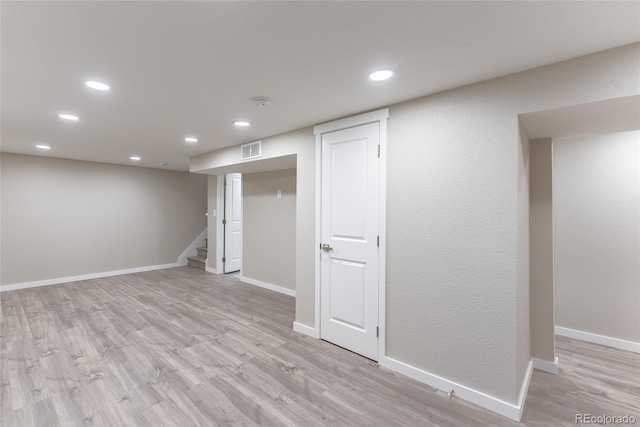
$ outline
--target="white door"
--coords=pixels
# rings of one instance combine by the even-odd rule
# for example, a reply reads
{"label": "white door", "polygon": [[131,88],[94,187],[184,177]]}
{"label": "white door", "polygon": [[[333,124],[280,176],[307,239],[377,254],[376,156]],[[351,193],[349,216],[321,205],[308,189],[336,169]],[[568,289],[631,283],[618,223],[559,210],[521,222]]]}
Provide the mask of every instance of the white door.
{"label": "white door", "polygon": [[376,122],[369,124],[322,134],[321,203],[321,255],[320,267],[321,319],[320,337],[326,340],[374,360],[378,360],[378,264],[379,169],[378,147],[380,139],[380,123]]}
{"label": "white door", "polygon": [[225,236],[223,261],[224,273],[229,273],[241,270],[242,244],[242,181],[240,172],[239,173],[227,174],[225,178],[225,210],[223,223]]}

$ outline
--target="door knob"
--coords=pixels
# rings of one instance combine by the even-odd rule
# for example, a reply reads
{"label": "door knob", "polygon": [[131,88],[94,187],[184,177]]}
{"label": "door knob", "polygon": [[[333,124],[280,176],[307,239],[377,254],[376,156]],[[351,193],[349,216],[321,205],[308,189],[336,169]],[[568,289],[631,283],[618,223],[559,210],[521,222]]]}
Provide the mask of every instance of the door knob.
{"label": "door knob", "polygon": [[334,249],[328,244],[321,244],[321,249],[326,252],[332,251]]}

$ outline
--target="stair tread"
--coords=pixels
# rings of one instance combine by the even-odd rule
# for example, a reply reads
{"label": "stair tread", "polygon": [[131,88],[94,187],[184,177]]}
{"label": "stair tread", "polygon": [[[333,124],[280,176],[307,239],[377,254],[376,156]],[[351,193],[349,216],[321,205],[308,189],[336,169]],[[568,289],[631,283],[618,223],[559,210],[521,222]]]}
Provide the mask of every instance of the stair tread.
{"label": "stair tread", "polygon": [[197,250],[208,251],[208,248],[206,247],[198,247]]}
{"label": "stair tread", "polygon": [[187,259],[190,260],[202,262],[206,262],[206,258],[195,256],[188,256]]}

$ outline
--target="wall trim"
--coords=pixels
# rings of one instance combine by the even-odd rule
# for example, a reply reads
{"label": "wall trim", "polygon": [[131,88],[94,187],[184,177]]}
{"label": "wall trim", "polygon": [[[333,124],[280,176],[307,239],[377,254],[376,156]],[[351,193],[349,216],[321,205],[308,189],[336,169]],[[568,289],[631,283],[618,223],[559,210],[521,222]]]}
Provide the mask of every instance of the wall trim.
{"label": "wall trim", "polygon": [[216,269],[212,268],[207,266],[205,269],[207,272],[214,274],[218,274]]}
{"label": "wall trim", "polygon": [[246,277],[241,275],[239,279],[241,282],[249,284],[260,287],[290,296],[295,297],[297,292],[294,290],[277,285],[251,278]]}
{"label": "wall trim", "polygon": [[216,241],[211,243],[216,245],[216,253],[215,266],[216,274],[222,274],[224,271],[224,266],[222,260],[224,249],[224,228],[222,222],[225,214],[224,209],[225,188],[224,184],[225,174],[219,175],[217,177],[216,212]]}
{"label": "wall trim", "polygon": [[39,287],[88,280],[115,276],[170,268],[181,267],[181,263],[169,263],[171,264],[156,265],[104,272],[73,276],[59,278],[5,285],[0,285],[0,292]]}
{"label": "wall trim", "polygon": [[533,361],[530,359],[526,369],[523,382],[520,391],[516,407],[517,411],[517,418],[511,418],[516,421],[520,422],[524,409],[533,373]]}
{"label": "wall trim", "polygon": [[331,132],[348,128],[385,120],[389,118],[389,109],[387,108],[382,109],[349,117],[314,126],[313,131],[317,135],[324,133]]}
{"label": "wall trim", "polygon": [[205,228],[204,231],[199,234],[195,239],[183,252],[178,258],[178,263],[181,265],[187,265],[188,263],[187,257],[195,253],[197,248],[204,246],[205,240],[207,237],[207,228]]}
{"label": "wall trim", "polygon": [[457,383],[394,359],[386,356],[380,358],[379,363],[380,365],[395,371],[447,393],[454,390],[454,397],[462,399],[516,421],[520,421],[522,414],[532,374],[533,366],[532,360],[529,362],[523,383],[520,391],[517,405],[509,403],[466,386]]}
{"label": "wall trim", "polygon": [[555,334],[566,337],[580,340],[592,343],[606,346],[637,353],[640,353],[640,343],[591,333],[557,326],[555,326]]}
{"label": "wall trim", "polygon": [[558,373],[558,357],[556,356],[553,362],[542,359],[536,358],[532,358],[533,368],[542,371],[549,373],[554,374],[554,375]]}
{"label": "wall trim", "polygon": [[298,323],[299,322],[293,322],[293,330],[300,333],[313,337],[313,338],[317,338],[316,334],[316,330],[312,327]]}

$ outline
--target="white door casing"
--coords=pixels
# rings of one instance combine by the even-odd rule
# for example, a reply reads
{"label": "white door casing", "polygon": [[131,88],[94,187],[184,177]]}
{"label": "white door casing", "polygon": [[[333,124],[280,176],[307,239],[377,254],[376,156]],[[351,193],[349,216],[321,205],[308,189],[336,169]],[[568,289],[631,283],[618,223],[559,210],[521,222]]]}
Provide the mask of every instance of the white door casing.
{"label": "white door casing", "polygon": [[379,145],[380,141],[380,121],[321,134],[321,228],[320,265],[320,338],[324,339],[374,360],[378,360],[379,292],[379,242],[380,178]]}
{"label": "white door casing", "polygon": [[224,238],[224,264],[223,262],[224,273],[229,273],[241,270],[242,253],[242,181],[240,172],[225,175],[225,191]]}

